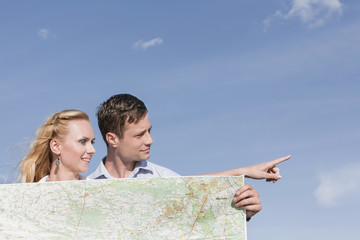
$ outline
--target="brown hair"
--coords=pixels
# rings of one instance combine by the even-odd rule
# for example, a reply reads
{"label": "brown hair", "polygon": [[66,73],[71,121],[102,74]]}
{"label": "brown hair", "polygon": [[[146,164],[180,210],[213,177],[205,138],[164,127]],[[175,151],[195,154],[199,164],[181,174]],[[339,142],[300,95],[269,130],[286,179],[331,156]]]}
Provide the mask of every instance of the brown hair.
{"label": "brown hair", "polygon": [[67,126],[70,120],[89,120],[88,116],[85,112],[78,110],[65,110],[54,114],[47,120],[45,124],[40,127],[37,131],[37,135],[35,140],[31,143],[30,147],[29,152],[22,160],[20,164],[20,170],[18,176],[21,175],[21,181],[29,183],[30,182],[37,182],[50,173],[51,164],[54,159],[52,159],[52,153],[50,147],[50,141],[55,138],[60,138],[64,137],[67,133]]}
{"label": "brown hair", "polygon": [[112,132],[116,134],[120,138],[122,139],[125,128],[126,123],[131,123],[136,122],[143,118],[147,114],[147,109],[144,103],[136,97],[129,94],[118,94],[111,97],[106,101],[101,104],[98,108],[97,116],[98,120],[98,125],[105,143],[108,145],[106,139],[106,135],[108,132]]}

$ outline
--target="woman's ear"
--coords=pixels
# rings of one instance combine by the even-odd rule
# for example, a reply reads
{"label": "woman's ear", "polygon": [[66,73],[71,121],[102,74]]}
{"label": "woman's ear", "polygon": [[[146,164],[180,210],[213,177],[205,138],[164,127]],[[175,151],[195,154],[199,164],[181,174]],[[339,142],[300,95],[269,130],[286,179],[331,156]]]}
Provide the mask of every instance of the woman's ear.
{"label": "woman's ear", "polygon": [[55,154],[60,155],[61,151],[60,150],[60,144],[59,140],[55,139],[52,139],[50,142],[50,147],[51,151]]}
{"label": "woman's ear", "polygon": [[117,143],[118,139],[117,135],[115,133],[109,132],[106,135],[106,140],[109,145],[115,147]]}

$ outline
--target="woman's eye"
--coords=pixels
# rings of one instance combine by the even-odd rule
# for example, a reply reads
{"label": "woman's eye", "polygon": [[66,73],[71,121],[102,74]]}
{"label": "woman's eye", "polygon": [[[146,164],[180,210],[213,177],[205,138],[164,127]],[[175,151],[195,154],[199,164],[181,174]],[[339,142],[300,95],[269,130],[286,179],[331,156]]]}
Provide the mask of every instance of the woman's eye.
{"label": "woman's eye", "polygon": [[94,143],[95,145],[95,140],[91,141],[92,146]]}
{"label": "woman's eye", "polygon": [[82,144],[86,144],[86,140],[85,139],[81,139],[79,142]]}

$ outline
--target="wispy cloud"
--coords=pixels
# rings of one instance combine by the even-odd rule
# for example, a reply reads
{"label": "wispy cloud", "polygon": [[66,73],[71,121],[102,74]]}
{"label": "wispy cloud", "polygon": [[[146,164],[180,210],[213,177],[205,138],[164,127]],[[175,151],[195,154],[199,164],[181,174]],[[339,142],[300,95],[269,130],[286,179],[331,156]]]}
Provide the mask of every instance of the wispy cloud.
{"label": "wispy cloud", "polygon": [[319,204],[323,206],[334,206],[339,205],[341,200],[352,195],[360,193],[360,183],[358,180],[360,176],[360,164],[356,164],[348,167],[321,174],[319,177],[321,182],[315,192],[315,196]]}
{"label": "wispy cloud", "polygon": [[158,37],[159,38],[155,38],[151,40],[145,42],[141,40],[140,40],[134,43],[132,46],[136,49],[140,48],[145,50],[150,47],[158,45],[160,45],[164,42],[163,41],[162,39]]}
{"label": "wispy cloud", "polygon": [[46,40],[47,39],[51,37],[55,37],[55,35],[51,33],[50,33],[49,29],[43,29],[45,28],[41,29],[38,31],[38,36]]}
{"label": "wispy cloud", "polygon": [[293,18],[298,18],[305,24],[310,28],[314,28],[319,27],[324,25],[326,21],[334,17],[338,17],[342,15],[342,11],[343,5],[339,0],[293,0],[291,7],[287,12],[288,13],[283,13],[279,10],[275,13],[269,17],[264,20],[263,23],[265,27],[269,27],[273,20],[277,18],[281,18],[287,20]]}
{"label": "wispy cloud", "polygon": [[263,19],[263,23],[266,29],[267,28],[271,25],[271,24],[274,19],[279,17],[283,17],[283,13],[280,12],[282,11],[277,10],[276,12],[264,20]]}

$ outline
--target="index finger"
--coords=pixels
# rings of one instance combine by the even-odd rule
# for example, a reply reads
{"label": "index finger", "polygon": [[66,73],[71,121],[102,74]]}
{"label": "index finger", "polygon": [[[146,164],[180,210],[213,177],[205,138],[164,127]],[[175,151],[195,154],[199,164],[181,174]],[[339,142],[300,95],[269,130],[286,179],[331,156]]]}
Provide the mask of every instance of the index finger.
{"label": "index finger", "polygon": [[268,162],[270,163],[270,164],[274,166],[291,158],[291,155],[287,155],[289,156],[279,158]]}

